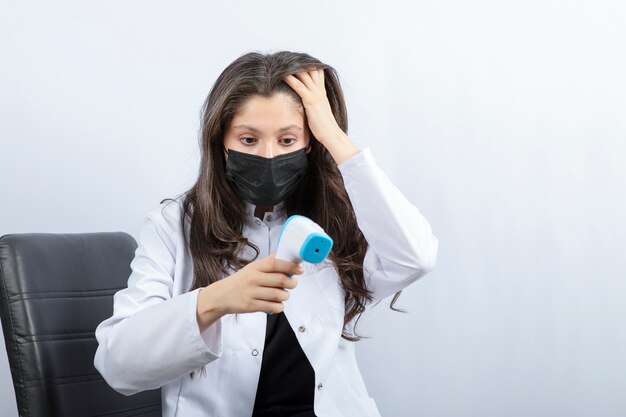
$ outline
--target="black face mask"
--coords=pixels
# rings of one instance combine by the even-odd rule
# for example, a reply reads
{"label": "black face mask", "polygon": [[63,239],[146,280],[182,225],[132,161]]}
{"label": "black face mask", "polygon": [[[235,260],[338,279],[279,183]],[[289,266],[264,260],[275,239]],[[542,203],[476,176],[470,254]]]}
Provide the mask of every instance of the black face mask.
{"label": "black face mask", "polygon": [[240,198],[256,205],[271,206],[278,204],[294,191],[303,180],[308,170],[308,162],[306,149],[302,148],[296,151],[268,158],[237,151],[231,149],[227,150],[228,156],[225,175],[235,193]]}

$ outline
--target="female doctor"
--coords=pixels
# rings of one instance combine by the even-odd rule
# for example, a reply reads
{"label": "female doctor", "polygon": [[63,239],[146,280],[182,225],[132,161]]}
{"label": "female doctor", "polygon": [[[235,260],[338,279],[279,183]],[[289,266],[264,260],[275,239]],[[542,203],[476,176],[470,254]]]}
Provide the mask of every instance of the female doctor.
{"label": "female doctor", "polygon": [[[95,335],[99,343],[93,364],[112,388],[125,395],[161,388],[163,416],[251,417],[272,416],[364,417],[380,415],[374,399],[369,396],[355,358],[355,323],[366,308],[395,293],[390,308],[404,289],[434,268],[439,243],[426,219],[379,168],[369,148],[359,149],[347,135],[347,111],[336,70],[305,53],[283,51],[270,54],[248,53],[235,60],[219,76],[204,103],[200,142],[202,156],[198,179],[190,189],[175,199],[165,199],[148,213],[140,233],[127,287],[115,293],[113,315],[98,325]],[[305,215],[321,226],[335,241],[331,253],[322,264],[296,264],[275,258],[278,237],[285,220],[292,214]]]}

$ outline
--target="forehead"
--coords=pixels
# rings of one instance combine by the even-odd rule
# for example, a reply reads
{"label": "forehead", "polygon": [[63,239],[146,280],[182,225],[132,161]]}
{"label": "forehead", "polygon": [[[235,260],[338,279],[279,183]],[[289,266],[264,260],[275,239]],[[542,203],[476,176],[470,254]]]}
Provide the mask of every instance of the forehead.
{"label": "forehead", "polygon": [[302,126],[305,118],[299,108],[299,103],[295,103],[293,99],[285,94],[275,94],[271,97],[264,97],[256,95],[251,97],[239,108],[232,121],[230,126],[235,126],[242,123],[249,124],[254,124],[262,126],[273,126],[276,124],[283,124],[287,122]]}

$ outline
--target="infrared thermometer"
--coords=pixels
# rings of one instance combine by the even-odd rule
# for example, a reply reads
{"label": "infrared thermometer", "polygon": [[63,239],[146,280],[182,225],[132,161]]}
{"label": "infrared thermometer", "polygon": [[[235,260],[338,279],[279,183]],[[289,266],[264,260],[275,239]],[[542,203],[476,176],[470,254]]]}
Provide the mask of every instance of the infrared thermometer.
{"label": "infrared thermometer", "polygon": [[[304,261],[314,264],[320,263],[328,256],[333,245],[333,240],[320,226],[306,216],[298,215],[292,215],[286,221],[279,236],[278,241],[277,250],[275,258],[297,263]],[[286,274],[291,277],[294,274]],[[274,313],[266,313],[269,315]]]}

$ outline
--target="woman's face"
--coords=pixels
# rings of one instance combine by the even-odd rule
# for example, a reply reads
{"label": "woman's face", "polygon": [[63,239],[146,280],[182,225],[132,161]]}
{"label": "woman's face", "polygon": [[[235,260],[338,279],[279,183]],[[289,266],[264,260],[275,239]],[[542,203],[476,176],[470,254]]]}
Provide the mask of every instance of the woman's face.
{"label": "woman's face", "polygon": [[[308,146],[309,140],[309,134],[305,124],[304,116],[298,110],[298,106],[288,94],[278,93],[269,98],[255,95],[244,104],[232,121],[224,137],[224,144],[225,148],[269,158],[279,155],[292,152]],[[226,159],[229,156],[225,153]]]}

